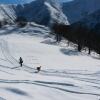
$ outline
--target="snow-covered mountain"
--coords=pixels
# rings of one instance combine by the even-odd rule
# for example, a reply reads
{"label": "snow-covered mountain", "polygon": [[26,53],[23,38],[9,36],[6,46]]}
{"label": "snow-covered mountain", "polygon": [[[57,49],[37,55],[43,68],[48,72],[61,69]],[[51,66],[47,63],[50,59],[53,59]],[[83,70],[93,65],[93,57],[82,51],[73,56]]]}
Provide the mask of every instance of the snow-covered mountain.
{"label": "snow-covered mountain", "polygon": [[[50,35],[50,31],[48,27],[31,22],[32,23],[28,23],[25,27],[21,28],[20,28],[15,25],[4,25],[6,26],[0,28],[0,100],[67,100],[81,100],[100,100],[100,55],[93,52],[91,52],[91,55],[86,54],[87,50],[82,50],[82,52],[77,51],[72,43],[68,43],[69,46],[67,46],[67,41],[63,40],[58,44],[54,38]],[[68,24],[69,24],[66,17],[62,12],[60,5],[54,0],[50,1],[51,0],[38,0],[31,3],[23,5],[0,5],[0,16],[1,20],[6,19],[12,21],[18,16],[24,16],[29,19],[28,20],[37,22],[38,23],[47,25],[51,23],[52,23],[53,20],[60,22],[64,22]],[[89,14],[86,18],[91,20],[97,17],[99,18],[100,13],[99,9],[94,12]],[[22,68],[19,63],[19,58],[22,57],[23,61]],[[38,66],[42,66],[40,72],[37,72],[37,67],[40,67]],[[82,18],[83,21],[87,19],[83,18]],[[97,22],[99,21],[95,21],[93,22]]]}
{"label": "snow-covered mountain", "polygon": [[69,22],[72,23],[76,22],[82,19],[88,15],[89,15],[95,12],[100,9],[100,0],[74,0],[70,2],[63,3],[63,9],[64,15],[65,13],[67,17]]}
{"label": "snow-covered mountain", "polygon": [[56,21],[56,22],[68,24],[67,18],[63,13],[61,9],[60,4],[55,0],[37,0],[30,3],[21,5],[0,5],[0,12],[1,18],[12,19],[13,21],[16,17],[17,16],[22,16],[26,17],[28,21],[33,21],[40,24],[47,25],[48,25],[53,22]]}
{"label": "snow-covered mountain", "polygon": [[34,21],[40,24],[48,25],[49,24],[53,22],[51,21],[56,21],[62,23],[66,23],[68,24],[67,18],[66,17],[63,13],[59,4],[57,1],[58,0],[38,0],[34,1],[28,4],[23,5],[19,5],[18,8],[22,8],[23,9],[19,10],[18,15],[23,15],[30,21]]}
{"label": "snow-covered mountain", "polygon": [[0,7],[0,20],[4,20],[5,19],[11,21],[13,21],[16,17],[16,12],[15,11],[16,5],[5,5],[1,4]]}
{"label": "snow-covered mountain", "polygon": [[7,19],[11,21],[14,21],[17,16],[23,16],[27,18],[29,20],[27,21],[32,21],[37,23],[40,24],[45,25],[49,25],[54,22],[64,23],[65,24],[69,24],[77,22],[84,19],[86,20],[85,23],[87,20],[87,23],[95,23],[96,17],[92,16],[96,12],[97,14],[97,12],[100,8],[100,0],[91,0],[91,2],[88,0],[72,0],[69,2],[64,2],[62,6],[61,8],[61,6],[58,1],[59,0],[37,0],[33,1],[33,2],[21,5],[0,5],[0,19]]}

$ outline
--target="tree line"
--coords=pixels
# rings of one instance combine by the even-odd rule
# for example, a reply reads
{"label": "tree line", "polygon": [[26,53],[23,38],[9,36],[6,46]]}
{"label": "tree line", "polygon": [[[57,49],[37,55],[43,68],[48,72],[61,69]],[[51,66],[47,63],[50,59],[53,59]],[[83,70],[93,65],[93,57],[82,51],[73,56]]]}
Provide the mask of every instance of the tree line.
{"label": "tree line", "polygon": [[81,23],[75,23],[71,25],[66,25],[55,23],[53,25],[51,29],[52,29],[52,30],[56,35],[57,42],[58,41],[62,40],[61,39],[61,37],[63,37],[69,41],[73,42],[73,43],[77,44],[77,50],[81,52],[82,49],[86,47],[88,48],[88,52],[90,55],[91,51],[94,51],[98,53],[99,55],[100,53],[100,23],[97,23],[94,28],[89,28],[87,25],[80,22]]}

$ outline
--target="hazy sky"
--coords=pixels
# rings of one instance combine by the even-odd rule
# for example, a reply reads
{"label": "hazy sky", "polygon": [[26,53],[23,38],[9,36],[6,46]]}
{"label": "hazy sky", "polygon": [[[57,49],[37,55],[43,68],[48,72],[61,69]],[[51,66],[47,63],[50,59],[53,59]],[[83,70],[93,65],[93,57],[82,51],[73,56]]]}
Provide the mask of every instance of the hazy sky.
{"label": "hazy sky", "polygon": [[10,3],[8,4],[13,3],[17,4],[16,3],[30,2],[33,0],[0,0],[0,3]]}
{"label": "hazy sky", "polygon": [[[8,4],[14,3],[12,4],[16,3],[14,4],[18,3],[16,4],[20,3],[24,3],[33,1],[35,0],[0,0],[0,4],[1,3],[5,4],[3,3],[10,3]],[[58,0],[61,2],[69,1],[71,0]]]}

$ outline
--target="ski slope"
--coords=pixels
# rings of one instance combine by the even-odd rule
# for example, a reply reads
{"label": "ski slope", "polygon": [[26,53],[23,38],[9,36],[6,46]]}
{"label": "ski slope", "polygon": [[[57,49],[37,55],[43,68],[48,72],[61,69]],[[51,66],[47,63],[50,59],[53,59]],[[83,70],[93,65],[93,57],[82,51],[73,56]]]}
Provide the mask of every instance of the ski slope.
{"label": "ski slope", "polygon": [[[100,60],[87,55],[83,53],[80,53],[75,50],[71,47],[68,47],[61,43],[59,45],[55,43],[55,41],[48,36],[49,30],[46,28],[42,26],[34,25],[34,28],[28,26],[22,29],[18,29],[17,27],[13,26],[12,27],[8,26],[5,27],[0,30],[0,83],[0,100],[99,100],[100,98]],[[20,67],[18,60],[20,56],[23,58],[24,62],[23,67]],[[36,73],[36,67],[38,66],[42,66],[42,70],[38,73]]]}

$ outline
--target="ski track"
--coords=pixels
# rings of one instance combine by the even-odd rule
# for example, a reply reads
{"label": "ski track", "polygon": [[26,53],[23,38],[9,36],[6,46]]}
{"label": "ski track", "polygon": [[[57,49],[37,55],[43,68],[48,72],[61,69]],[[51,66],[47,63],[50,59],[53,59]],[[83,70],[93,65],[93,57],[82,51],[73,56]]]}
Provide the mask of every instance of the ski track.
{"label": "ski track", "polygon": [[[2,40],[0,40],[0,44],[1,44],[1,51],[2,51],[2,53],[4,56],[5,58],[4,60],[7,61],[12,64],[13,66],[17,66],[17,67],[12,67],[11,69],[17,69],[17,68],[20,68],[19,62],[10,54],[9,47],[8,47],[8,43],[7,43],[8,42],[2,39]],[[25,70],[29,72],[30,71],[30,72],[34,72],[35,69],[34,68],[32,68],[24,64],[23,64],[23,70]],[[10,67],[6,67],[6,68],[10,68]],[[5,59],[6,59],[6,60]]]}
{"label": "ski track", "polygon": [[13,65],[16,66],[15,64],[17,63],[18,64],[17,60],[12,56],[11,55],[9,51],[8,43],[4,40],[2,40],[4,39],[0,40],[1,41],[0,45],[1,43],[1,49],[4,56],[7,61]]}
{"label": "ski track", "polygon": [[[34,80],[6,80],[0,79],[0,85],[1,83],[10,84],[27,84],[36,85],[44,87],[56,89],[56,90],[70,93],[75,94],[91,95],[100,96],[100,94],[92,91],[86,92],[78,90],[75,91],[75,90],[71,88],[71,90],[69,87],[81,88],[73,84],[62,83],[56,82],[47,82],[38,80],[32,81]],[[95,79],[91,77],[95,76],[94,75],[94,73],[92,74],[85,74],[80,71],[81,72],[77,71],[75,72],[72,70],[71,72],[67,71],[56,70],[52,69],[47,69],[49,70],[40,70],[42,71],[38,74],[50,77],[52,76],[53,78],[53,76],[58,77],[62,77],[69,78],[80,81],[88,83],[92,83],[94,85],[90,87],[97,88],[100,90],[100,81],[97,76]],[[7,41],[6,41],[2,39],[1,41],[0,39],[0,43],[2,54],[4,55],[5,59],[0,58],[0,60],[4,60],[6,63],[6,61],[13,65],[14,66],[16,67],[11,67],[0,65],[0,67],[1,67],[13,70],[19,70],[17,69],[25,71],[31,74],[31,73],[34,74],[35,74],[36,70],[35,68],[32,68],[24,64],[23,63],[23,67],[19,67],[19,63],[18,62],[11,54],[9,49],[9,45],[8,45]],[[3,72],[4,72],[12,75],[13,74],[5,71],[3,71]],[[0,99],[1,100],[6,100],[1,97],[0,98]],[[82,78],[84,77],[89,77],[87,78]],[[1,69],[0,71],[2,71]]]}
{"label": "ski track", "polygon": [[[12,84],[29,84],[33,85],[31,84],[36,85],[46,87],[55,89],[60,91],[72,93],[73,95],[73,93],[76,94],[82,94],[91,95],[100,96],[100,94],[89,92],[84,92],[72,90],[61,88],[57,86],[52,86],[55,84],[56,85],[60,85],[64,86],[65,84],[60,83],[62,84],[59,83],[55,83],[51,82],[52,83],[46,82],[36,81],[22,80],[0,80],[0,83],[5,83],[9,84],[7,83]],[[69,85],[71,84],[66,84],[66,86],[70,86],[75,87],[71,85]]]}

